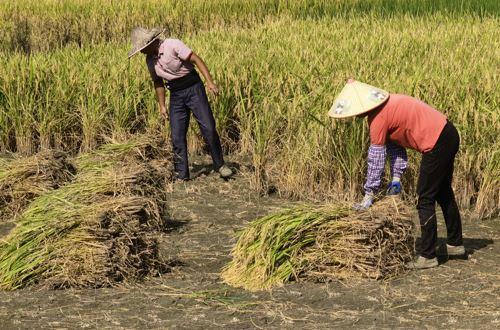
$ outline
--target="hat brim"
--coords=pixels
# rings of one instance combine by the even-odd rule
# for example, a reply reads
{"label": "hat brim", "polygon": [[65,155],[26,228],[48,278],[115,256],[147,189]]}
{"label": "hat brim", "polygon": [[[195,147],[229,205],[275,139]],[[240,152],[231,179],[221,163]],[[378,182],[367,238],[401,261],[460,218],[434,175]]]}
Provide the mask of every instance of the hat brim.
{"label": "hat brim", "polygon": [[157,39],[159,38],[160,34],[161,34],[166,30],[164,29],[160,31],[157,34],[152,37],[151,41],[144,45],[137,48],[133,48],[128,54],[128,58],[130,58],[148,46],[152,43]]}
{"label": "hat brim", "polygon": [[333,105],[328,112],[329,117],[338,119],[354,117],[366,113],[375,109],[386,102],[389,98],[389,93],[386,91],[370,85],[356,81],[347,83],[339,95],[335,100]]}

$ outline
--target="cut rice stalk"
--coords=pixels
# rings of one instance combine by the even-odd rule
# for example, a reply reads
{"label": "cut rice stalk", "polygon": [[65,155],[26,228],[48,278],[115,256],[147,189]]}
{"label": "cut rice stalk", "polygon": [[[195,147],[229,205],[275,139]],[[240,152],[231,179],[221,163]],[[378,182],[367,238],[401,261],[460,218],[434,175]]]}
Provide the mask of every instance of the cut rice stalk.
{"label": "cut rice stalk", "polygon": [[414,251],[413,222],[408,207],[398,198],[388,197],[377,203],[369,210],[361,212],[355,212],[345,205],[331,205],[321,206],[305,205],[286,210],[255,220],[242,232],[236,245],[232,252],[233,259],[223,270],[222,277],[228,284],[250,290],[268,289],[292,280],[305,280],[326,281],[334,279],[346,279],[367,277],[372,278],[385,278],[402,272],[404,263],[412,258]]}

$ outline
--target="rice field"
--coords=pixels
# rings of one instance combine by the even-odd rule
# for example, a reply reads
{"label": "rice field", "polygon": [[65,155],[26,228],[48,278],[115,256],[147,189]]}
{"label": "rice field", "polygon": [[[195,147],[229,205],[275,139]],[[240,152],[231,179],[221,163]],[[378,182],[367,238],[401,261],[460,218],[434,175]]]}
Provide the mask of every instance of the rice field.
{"label": "rice field", "polygon": [[[181,38],[205,60],[221,89],[221,94],[211,100],[226,152],[248,155],[254,168],[251,184],[258,191],[276,190],[283,196],[321,201],[348,201],[360,196],[365,173],[367,125],[361,120],[334,122],[325,115],[347,77],[353,77],[391,91],[416,96],[445,113],[456,124],[461,136],[461,148],[455,169],[457,198],[461,206],[479,217],[498,216],[500,201],[500,168],[498,63],[500,57],[499,6],[497,1],[389,1],[385,0],[320,1],[221,0],[213,1],[136,1],[44,0],[35,2],[23,0],[0,2],[0,150],[29,155],[45,149],[63,149],[71,153],[93,150],[109,139],[125,141],[131,135],[139,133],[168,134],[168,129],[162,127],[148,74],[141,56],[127,60],[129,30],[136,25],[167,27],[169,36]],[[419,155],[410,153],[411,164],[403,181],[408,197],[413,198]],[[196,126],[192,124],[189,140],[191,153],[200,153],[204,147]]]}
{"label": "rice field", "polygon": [[[500,2],[493,0],[0,0],[0,301],[0,323],[5,328],[151,328],[358,328],[475,327],[498,326],[498,275],[500,196],[500,130],[499,112]],[[456,260],[446,254],[444,224],[438,212],[438,267],[420,272],[402,269],[419,249],[414,204],[420,154],[409,152],[409,167],[403,178],[403,198],[380,198],[368,212],[354,212],[350,206],[363,195],[368,141],[368,125],[361,119],[334,121],[326,113],[349,77],[395,92],[416,96],[446,114],[459,130],[462,145],[455,165],[454,187],[463,218],[464,244],[468,260]],[[162,121],[142,54],[128,60],[130,30],[137,26],[166,28],[165,37],[180,38],[205,60],[220,89],[220,95],[209,96],[228,163],[237,174],[228,182],[210,173],[210,160],[196,124],[193,119],[188,138],[192,173],[204,173],[187,182],[173,182],[169,126]]]}

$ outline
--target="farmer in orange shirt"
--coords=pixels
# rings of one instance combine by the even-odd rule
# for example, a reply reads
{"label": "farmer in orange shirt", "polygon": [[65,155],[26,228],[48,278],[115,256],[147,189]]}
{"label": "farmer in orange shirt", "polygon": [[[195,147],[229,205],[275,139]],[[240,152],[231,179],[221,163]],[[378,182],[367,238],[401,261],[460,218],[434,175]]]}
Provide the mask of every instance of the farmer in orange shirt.
{"label": "farmer in orange shirt", "polygon": [[[174,170],[178,180],[189,180],[189,174],[187,144],[186,138],[191,111],[199,125],[201,133],[210,150],[214,168],[224,179],[232,176],[232,171],[224,162],[221,145],[214,118],[205,90],[204,85],[194,66],[199,69],[205,78],[208,90],[214,94],[218,94],[218,88],[215,84],[209,71],[203,60],[180,40],[176,39],[160,39],[161,29],[150,30],[138,27],[133,30],[131,36],[133,48],[128,54],[129,58],[139,52],[146,54],[146,63],[155,89],[161,116],[165,119],[170,119],[170,124],[174,156]],[[165,87],[170,90],[169,114],[167,114],[165,102]]]}
{"label": "farmer in orange shirt", "polygon": [[399,194],[401,190],[400,179],[407,166],[407,156],[405,148],[410,148],[422,153],[422,157],[417,187],[418,201],[417,206],[421,228],[421,254],[409,267],[418,269],[435,267],[439,265],[436,257],[437,227],[435,208],[436,201],[440,206],[443,212],[447,230],[447,247],[448,255],[465,255],[462,236],[462,228],[460,215],[451,185],[454,168],[455,156],[459,148],[459,136],[455,127],[444,115],[422,101],[406,95],[392,94],[374,87],[350,79],[328,114],[333,117],[342,118],[355,116],[368,118],[371,143],[368,152],[368,168],[367,179],[364,187],[365,195],[362,201],[354,206],[355,209],[368,209],[374,201],[374,197],[380,187],[387,153],[390,157],[392,180],[387,190],[387,194]]}

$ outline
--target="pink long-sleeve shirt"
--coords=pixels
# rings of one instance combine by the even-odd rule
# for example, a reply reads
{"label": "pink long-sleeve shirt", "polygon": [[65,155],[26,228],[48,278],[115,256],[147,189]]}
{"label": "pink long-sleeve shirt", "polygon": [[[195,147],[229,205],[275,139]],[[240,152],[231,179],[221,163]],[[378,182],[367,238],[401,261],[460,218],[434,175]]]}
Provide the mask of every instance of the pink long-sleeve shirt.
{"label": "pink long-sleeve shirt", "polygon": [[158,54],[157,56],[149,55],[146,58],[146,62],[152,79],[157,80],[162,78],[168,81],[183,77],[190,73],[194,68],[193,64],[189,60],[189,59],[193,51],[188,47],[179,39],[165,39],[160,45]]}

